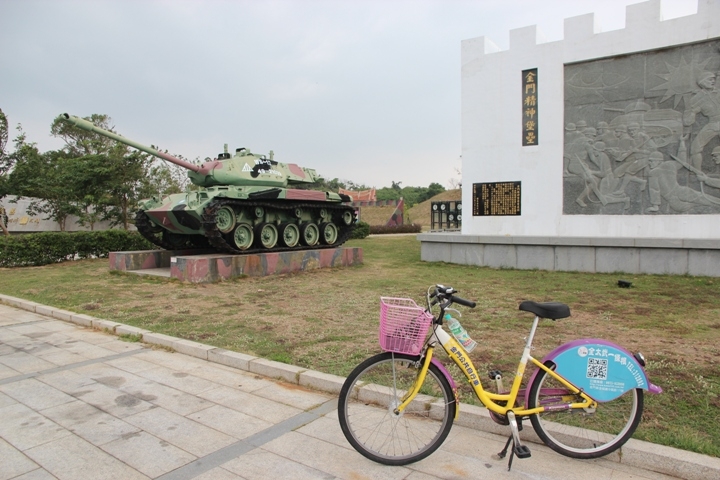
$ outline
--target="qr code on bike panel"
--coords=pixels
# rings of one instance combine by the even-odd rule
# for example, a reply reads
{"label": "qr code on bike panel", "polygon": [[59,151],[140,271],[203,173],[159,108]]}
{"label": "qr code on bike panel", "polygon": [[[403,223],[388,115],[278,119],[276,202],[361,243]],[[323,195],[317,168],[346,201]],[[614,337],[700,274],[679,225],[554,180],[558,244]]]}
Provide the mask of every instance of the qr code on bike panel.
{"label": "qr code on bike panel", "polygon": [[586,377],[592,379],[597,379],[606,380],[608,372],[608,359],[589,358],[588,360],[587,373]]}

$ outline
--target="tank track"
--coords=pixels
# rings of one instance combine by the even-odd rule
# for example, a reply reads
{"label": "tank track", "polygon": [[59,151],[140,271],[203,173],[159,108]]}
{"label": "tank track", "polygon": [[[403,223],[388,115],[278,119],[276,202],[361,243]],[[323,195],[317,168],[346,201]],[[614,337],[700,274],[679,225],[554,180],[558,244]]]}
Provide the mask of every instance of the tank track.
{"label": "tank track", "polygon": [[338,203],[304,202],[285,202],[281,203],[273,202],[254,201],[217,198],[211,202],[203,211],[202,219],[205,235],[211,246],[221,252],[236,254],[246,254],[319,249],[326,248],[335,248],[341,245],[350,238],[355,226],[355,221],[350,225],[338,224],[338,237],[335,243],[328,245],[318,242],[315,246],[298,245],[294,247],[285,247],[278,243],[275,247],[268,249],[254,246],[245,250],[238,249],[228,242],[222,233],[218,229],[216,223],[216,213],[221,206],[228,205],[234,205],[244,208],[262,207],[268,210],[276,209],[291,210],[297,208],[318,210],[322,208],[332,211],[340,211],[349,210],[355,212],[352,207]]}
{"label": "tank track", "polygon": [[141,210],[136,212],[135,225],[139,233],[146,239],[153,244],[166,250],[206,249],[210,246],[201,244],[204,242],[194,243],[201,239],[206,240],[198,235],[186,235],[182,242],[171,242],[165,239],[166,235],[164,230],[158,230],[155,228],[145,212]]}

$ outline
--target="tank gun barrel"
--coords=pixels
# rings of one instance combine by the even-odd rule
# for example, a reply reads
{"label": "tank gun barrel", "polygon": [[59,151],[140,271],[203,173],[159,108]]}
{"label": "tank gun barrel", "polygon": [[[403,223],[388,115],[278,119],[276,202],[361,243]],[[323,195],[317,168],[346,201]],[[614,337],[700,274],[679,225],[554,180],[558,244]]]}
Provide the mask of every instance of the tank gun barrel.
{"label": "tank gun barrel", "polygon": [[78,117],[65,113],[61,115],[61,119],[78,127],[101,135],[132,147],[149,154],[168,161],[186,169],[196,172],[200,171],[201,167],[176,157],[159,151],[155,149],[130,140],[124,137],[98,127],[88,121]]}

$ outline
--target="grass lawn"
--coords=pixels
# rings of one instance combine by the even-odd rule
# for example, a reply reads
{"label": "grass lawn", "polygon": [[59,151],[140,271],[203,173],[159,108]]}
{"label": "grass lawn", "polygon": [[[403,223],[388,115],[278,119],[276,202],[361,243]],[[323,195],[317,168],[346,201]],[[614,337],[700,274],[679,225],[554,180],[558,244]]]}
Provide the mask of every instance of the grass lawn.
{"label": "grass lawn", "polygon": [[[87,260],[40,267],[0,269],[0,293],[30,300],[240,352],[345,376],[363,359],[380,351],[377,341],[379,296],[411,297],[421,305],[428,286],[437,283],[455,286],[463,297],[479,302],[474,311],[460,306],[462,323],[479,345],[470,355],[480,373],[500,368],[508,379],[516,369],[532,317],[516,308],[523,299],[569,303],[573,315],[566,320],[540,322],[533,355],[539,358],[558,345],[577,338],[604,338],[646,355],[649,380],[665,389],[663,395],[646,395],[643,419],[635,438],[720,457],[720,423],[715,419],[720,403],[720,279],[704,277],[575,273],[494,269],[420,261],[420,245],[414,236],[393,236],[351,241],[346,245],[364,247],[364,266],[258,278],[245,278],[214,284],[184,284],[169,280],[108,271],[107,260]],[[617,279],[633,281],[632,289],[617,288]],[[452,374],[461,382],[461,373],[455,369]],[[462,400],[472,401],[466,390]]]}

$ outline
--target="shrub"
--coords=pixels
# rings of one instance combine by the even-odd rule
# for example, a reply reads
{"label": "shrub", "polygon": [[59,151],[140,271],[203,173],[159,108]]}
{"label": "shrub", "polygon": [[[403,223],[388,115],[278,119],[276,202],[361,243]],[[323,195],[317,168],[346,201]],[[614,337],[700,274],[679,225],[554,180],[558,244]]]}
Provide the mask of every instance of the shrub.
{"label": "shrub", "polygon": [[393,226],[370,226],[370,234],[386,234],[409,233],[421,233],[421,225],[411,224],[405,224],[407,225]]}
{"label": "shrub", "polygon": [[0,267],[38,266],[70,260],[77,258],[106,257],[113,251],[141,250],[154,249],[153,245],[136,232],[128,232],[124,230],[105,230],[103,231],[75,232],[50,232],[5,236],[0,236]]}
{"label": "shrub", "polygon": [[356,225],[350,238],[353,239],[363,239],[367,237],[370,233],[371,228],[369,224],[360,220]]}

